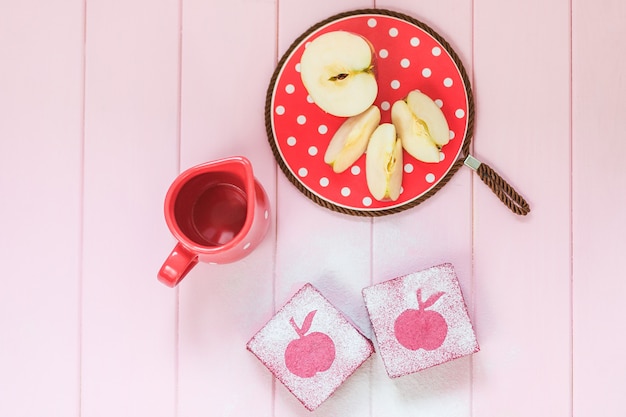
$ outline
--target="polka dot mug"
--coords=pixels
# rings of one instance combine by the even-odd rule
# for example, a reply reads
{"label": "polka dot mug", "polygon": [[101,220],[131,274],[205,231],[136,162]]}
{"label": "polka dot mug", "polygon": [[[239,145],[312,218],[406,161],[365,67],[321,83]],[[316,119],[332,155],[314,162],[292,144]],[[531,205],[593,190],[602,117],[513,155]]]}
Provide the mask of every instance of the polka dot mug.
{"label": "polka dot mug", "polygon": [[250,161],[244,157],[237,156],[209,162],[190,168],[179,175],[172,183],[166,195],[164,208],[166,222],[177,243],[163,264],[158,274],[158,280],[170,287],[176,286],[199,261],[218,264],[235,262],[247,256],[263,239],[269,227],[270,208],[268,196],[260,183],[255,179]]}

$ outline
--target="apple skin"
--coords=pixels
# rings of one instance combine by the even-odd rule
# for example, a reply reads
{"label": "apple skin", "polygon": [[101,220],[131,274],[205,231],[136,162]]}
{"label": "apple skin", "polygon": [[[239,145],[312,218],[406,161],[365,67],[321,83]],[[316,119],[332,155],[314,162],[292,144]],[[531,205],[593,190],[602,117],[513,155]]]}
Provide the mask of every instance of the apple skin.
{"label": "apple skin", "polygon": [[306,317],[301,328],[299,328],[292,317],[290,323],[300,338],[291,341],[286,348],[284,356],[287,369],[293,374],[302,378],[310,378],[321,372],[327,371],[332,365],[335,359],[336,353],[334,342],[328,335],[320,332],[315,332],[306,334],[310,329],[316,310],[312,310]]}
{"label": "apple skin", "polygon": [[399,315],[394,324],[394,331],[396,338],[401,345],[410,350],[414,350],[423,349],[429,351],[436,350],[443,344],[448,332],[448,326],[446,321],[442,315],[435,311],[425,310],[433,305],[444,293],[436,293],[429,297],[426,301],[422,301],[421,292],[419,288],[417,292],[418,305],[418,309],[408,309]]}
{"label": "apple skin", "polygon": [[378,94],[378,87],[374,70],[374,51],[370,42],[361,35],[345,31],[332,31],[323,34],[313,40],[306,46],[300,61],[300,73],[302,81],[307,91],[315,103],[323,110],[332,115],[342,117],[350,117],[361,113],[372,105]]}
{"label": "apple skin", "polygon": [[380,201],[388,199],[394,201],[398,199],[401,192],[401,187],[403,171],[403,158],[402,145],[401,141],[397,139],[396,130],[393,124],[387,123],[383,123],[378,126],[371,136],[369,142],[366,153],[366,182],[369,190],[373,197]]}
{"label": "apple skin", "polygon": [[329,143],[323,161],[332,166],[334,173],[340,173],[344,171],[356,162],[366,150],[371,135],[380,123],[381,115],[379,108],[376,106],[370,106],[367,110],[355,116],[350,117],[344,121]]}

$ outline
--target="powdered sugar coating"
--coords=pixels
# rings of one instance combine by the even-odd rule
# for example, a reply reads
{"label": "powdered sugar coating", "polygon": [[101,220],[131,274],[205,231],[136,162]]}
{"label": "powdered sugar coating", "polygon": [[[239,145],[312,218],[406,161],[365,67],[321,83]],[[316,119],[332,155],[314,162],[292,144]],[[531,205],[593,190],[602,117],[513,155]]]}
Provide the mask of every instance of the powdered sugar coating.
{"label": "powdered sugar coating", "polygon": [[[477,352],[479,348],[455,272],[452,264],[443,264],[425,270],[380,283],[364,289],[363,294],[365,302],[379,347],[379,351],[388,375],[393,378],[420,371],[426,368],[444,363],[457,358]],[[414,350],[404,347],[398,340],[394,328],[397,319],[408,310],[419,310],[417,291],[422,293],[424,300],[436,293],[443,293],[435,302],[423,310],[439,314],[444,318],[447,325],[447,333],[440,347],[432,350],[421,348]]]}
{"label": "powdered sugar coating", "polygon": [[[300,401],[309,410],[313,410],[325,401],[374,351],[373,344],[355,327],[311,284],[305,284],[248,343],[247,347]],[[299,377],[289,370],[285,362],[285,352],[290,343],[300,337],[290,322],[291,318],[300,327],[308,314],[316,309],[308,334],[320,332],[329,336],[333,341],[335,348],[335,357],[329,369],[308,378]]]}

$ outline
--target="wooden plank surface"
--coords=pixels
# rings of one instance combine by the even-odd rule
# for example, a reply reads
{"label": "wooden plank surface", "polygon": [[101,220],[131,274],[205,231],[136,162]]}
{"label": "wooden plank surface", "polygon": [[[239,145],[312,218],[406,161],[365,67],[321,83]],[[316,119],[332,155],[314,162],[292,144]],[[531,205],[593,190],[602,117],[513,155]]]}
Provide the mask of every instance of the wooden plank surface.
{"label": "wooden plank surface", "polygon": [[[374,283],[380,282],[447,262],[454,264],[467,303],[472,307],[472,259],[471,254],[472,222],[471,171],[463,168],[436,194],[416,207],[401,213],[375,220],[373,233],[374,239],[372,257]],[[418,410],[429,416],[471,416],[471,380],[472,358],[466,357],[392,381],[388,378],[379,356],[375,361],[372,393],[373,415],[412,416]],[[454,51],[461,59],[466,70],[471,75],[472,45],[471,41],[472,19],[471,3],[463,0],[452,0],[438,3],[394,2],[377,2],[377,6],[403,12],[427,24],[449,43]],[[454,10],[453,14],[443,18],[446,10]],[[463,140],[459,137],[452,140]]]}
{"label": "wooden plank surface", "polygon": [[252,354],[245,349],[247,341],[265,322],[273,307],[275,235],[275,180],[276,170],[265,134],[263,113],[265,92],[275,64],[276,20],[276,5],[271,2],[236,1],[214,2],[208,7],[205,1],[186,1],[183,5],[181,116],[180,162],[182,170],[203,162],[235,155],[247,157],[252,162],[255,175],[268,194],[272,208],[270,230],[262,243],[251,255],[236,263],[224,265],[198,265],[180,285],[179,310],[178,416],[237,415],[272,416],[272,380]]}
{"label": "wooden plank surface", "polygon": [[626,382],[626,361],[622,355],[621,342],[624,328],[622,295],[626,288],[619,262],[624,252],[624,231],[626,227],[623,208],[626,203],[626,171],[620,159],[625,145],[620,136],[626,127],[622,114],[626,109],[626,102],[624,98],[626,61],[620,52],[625,49],[626,30],[622,23],[626,15],[624,2],[605,0],[598,3],[573,1],[573,58],[572,69],[573,89],[573,193],[573,287],[574,293],[573,330],[574,362],[573,408],[575,417],[597,415],[618,416],[624,413],[620,406]]}
{"label": "wooden plank surface", "polygon": [[[277,182],[278,200],[278,226],[277,241],[275,307],[279,308],[303,285],[310,282],[334,305],[363,331],[367,330],[366,314],[360,293],[361,288],[369,284],[371,277],[370,255],[371,251],[371,219],[343,215],[322,207],[306,197],[280,172]],[[354,0],[342,2],[339,9],[336,2],[324,0],[307,3],[294,0],[279,1],[278,59],[282,56],[296,39],[311,26],[337,13],[357,9],[372,7],[372,1]],[[321,405],[314,413],[318,415],[370,415],[370,401],[356,401],[354,399],[368,397],[370,390],[369,362],[365,362],[349,380],[337,389],[331,400]],[[310,414],[278,381],[275,393],[275,416],[304,416]]]}
{"label": "wooden plank surface", "polygon": [[81,377],[81,416],[124,415],[168,416],[175,412],[176,374],[176,294],[162,285],[155,285],[157,270],[172,245],[163,218],[163,195],[177,168],[178,60],[179,35],[178,2],[165,0],[155,2],[137,1],[89,1],[86,16],[86,41],[84,223],[81,333],[82,360]]}
{"label": "wooden plank surface", "polygon": [[0,258],[3,287],[0,293],[0,415],[28,416],[43,415],[77,415],[80,396],[80,324],[81,204],[83,61],[83,10],[81,1],[69,1],[57,6],[45,1],[9,2],[0,3],[0,159]]}
{"label": "wooden plank surface", "polygon": [[[527,416],[618,417],[626,372],[619,337],[626,330],[619,296],[626,290],[617,260],[624,251],[626,172],[618,161],[626,148],[621,136],[624,127],[624,3],[618,0],[561,0],[518,2],[487,0],[447,0],[426,3],[403,0],[298,1],[294,0],[5,1],[0,4],[0,256],[4,287],[0,293],[0,416],[264,416]],[[476,101],[476,125],[472,154],[490,165],[527,198],[533,211],[526,217],[513,216],[469,168],[462,168],[440,192],[419,206],[391,216],[367,219],[335,213],[308,200],[282,173],[267,142],[264,117],[265,93],[279,58],[303,31],[335,13],[373,7],[395,10],[424,21],[448,40],[468,69]],[[370,338],[373,334],[361,294],[363,287],[443,262],[454,263],[481,348],[479,353],[409,376],[390,381],[377,352],[318,410],[309,413],[245,347],[246,342],[304,283],[311,282]],[[158,283],[156,273],[175,242],[163,219],[163,199],[170,184],[184,168],[231,155],[248,156],[272,204],[270,231],[253,255],[229,265],[199,264],[175,290]]]}
{"label": "wooden plank surface", "polygon": [[477,95],[477,119],[475,155],[498,171],[527,198],[532,211],[526,218],[514,217],[479,179],[475,177],[474,241],[475,304],[478,335],[483,350],[475,358],[473,408],[475,415],[567,415],[571,413],[571,257],[569,239],[571,231],[570,216],[570,96],[569,5],[567,1],[505,3],[488,0],[475,1],[474,41],[474,76]]}

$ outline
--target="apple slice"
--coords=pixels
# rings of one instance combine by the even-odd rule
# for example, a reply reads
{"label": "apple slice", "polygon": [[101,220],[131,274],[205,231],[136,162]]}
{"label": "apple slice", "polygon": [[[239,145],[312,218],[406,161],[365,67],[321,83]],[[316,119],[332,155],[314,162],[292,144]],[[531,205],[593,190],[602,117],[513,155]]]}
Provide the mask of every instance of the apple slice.
{"label": "apple slice", "polygon": [[403,163],[402,142],[397,138],[395,125],[389,123],[383,123],[378,126],[371,136],[368,145],[366,153],[366,181],[371,194],[376,199],[380,201],[387,199],[394,201],[399,198],[401,188],[403,168]]}
{"label": "apple slice", "polygon": [[449,142],[449,128],[443,112],[431,98],[420,92],[415,90],[410,92],[405,100],[398,100],[393,104],[391,114],[392,122],[396,127],[404,148],[411,156],[423,162],[434,163],[440,162],[440,148]]}
{"label": "apple slice", "polygon": [[418,90],[413,90],[408,95],[406,101],[411,111],[426,127],[431,139],[440,147],[444,146],[449,142],[450,132],[447,121],[443,113],[437,104],[428,96]]}
{"label": "apple slice", "polygon": [[366,150],[368,143],[370,137],[380,122],[381,117],[380,110],[375,106],[370,106],[370,108],[360,114],[347,118],[333,136],[329,144],[324,157],[324,161],[332,166],[334,173],[341,173],[354,164]]}
{"label": "apple slice", "polygon": [[330,114],[341,117],[350,117],[361,113],[372,105],[378,93],[378,88],[373,68],[374,51],[369,41],[360,35],[344,31],[333,31],[320,35],[308,44],[301,58],[300,65],[301,79],[307,91],[313,100],[321,109]]}
{"label": "apple slice", "polygon": [[439,149],[433,140],[431,140],[425,125],[413,114],[404,100],[398,100],[393,104],[391,114],[392,122],[396,128],[404,149],[412,156],[417,159],[424,162],[440,162]]}

